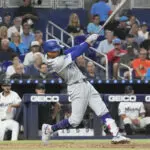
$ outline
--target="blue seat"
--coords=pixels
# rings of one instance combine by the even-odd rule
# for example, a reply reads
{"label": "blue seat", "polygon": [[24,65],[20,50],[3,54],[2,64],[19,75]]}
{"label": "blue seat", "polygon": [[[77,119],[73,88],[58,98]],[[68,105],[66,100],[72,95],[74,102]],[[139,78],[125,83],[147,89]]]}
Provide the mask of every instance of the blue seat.
{"label": "blue seat", "polygon": [[20,55],[19,58],[22,63],[24,62],[25,55]]}
{"label": "blue seat", "polygon": [[145,76],[145,79],[148,80],[150,80],[150,67],[149,69],[148,67],[147,72]]}
{"label": "blue seat", "polygon": [[12,65],[12,61],[4,61],[2,64],[2,71],[6,72],[7,68],[8,68],[8,66]]}

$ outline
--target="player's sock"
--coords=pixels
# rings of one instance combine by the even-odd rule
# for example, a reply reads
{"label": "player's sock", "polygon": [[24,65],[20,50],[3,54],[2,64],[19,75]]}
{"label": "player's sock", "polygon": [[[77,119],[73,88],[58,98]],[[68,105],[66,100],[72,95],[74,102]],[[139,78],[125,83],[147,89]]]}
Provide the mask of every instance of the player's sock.
{"label": "player's sock", "polygon": [[120,135],[119,130],[115,122],[112,118],[110,114],[108,113],[106,114],[102,116],[101,115],[101,120],[102,120],[105,125],[106,123],[106,125],[108,128],[110,132],[113,136],[117,136],[119,133]]}
{"label": "player's sock", "polygon": [[51,128],[53,132],[57,131],[58,130],[67,128],[71,127],[70,123],[69,123],[68,119],[65,119],[59,122],[54,125],[53,124]]}

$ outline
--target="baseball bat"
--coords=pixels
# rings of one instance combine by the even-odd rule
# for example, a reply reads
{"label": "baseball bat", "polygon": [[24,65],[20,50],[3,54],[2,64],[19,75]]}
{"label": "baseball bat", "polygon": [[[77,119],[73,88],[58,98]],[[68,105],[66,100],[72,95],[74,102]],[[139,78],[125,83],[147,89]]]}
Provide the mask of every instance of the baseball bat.
{"label": "baseball bat", "polygon": [[117,6],[117,7],[109,17],[100,29],[99,29],[98,33],[102,32],[101,31],[111,20],[122,7],[128,0],[121,0],[120,4]]}

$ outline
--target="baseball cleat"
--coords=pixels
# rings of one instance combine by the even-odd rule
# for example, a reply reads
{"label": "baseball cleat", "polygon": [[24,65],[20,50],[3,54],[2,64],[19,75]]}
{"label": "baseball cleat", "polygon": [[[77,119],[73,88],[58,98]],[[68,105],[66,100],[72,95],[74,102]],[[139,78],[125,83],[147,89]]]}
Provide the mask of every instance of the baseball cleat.
{"label": "baseball cleat", "polygon": [[130,143],[130,138],[125,137],[120,135],[114,137],[113,138],[111,142],[113,144],[125,144]]}
{"label": "baseball cleat", "polygon": [[51,125],[47,124],[43,124],[42,127],[42,141],[44,144],[48,144],[48,142],[50,138],[51,132],[52,134]]}

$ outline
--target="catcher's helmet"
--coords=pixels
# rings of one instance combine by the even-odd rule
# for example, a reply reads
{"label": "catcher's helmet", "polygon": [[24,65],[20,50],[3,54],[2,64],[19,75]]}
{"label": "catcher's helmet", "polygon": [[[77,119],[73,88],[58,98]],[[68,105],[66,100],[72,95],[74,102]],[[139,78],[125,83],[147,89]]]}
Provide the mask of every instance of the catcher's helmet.
{"label": "catcher's helmet", "polygon": [[60,51],[63,47],[59,42],[58,40],[54,39],[49,39],[51,40],[47,40],[44,44],[43,49],[44,47],[44,52],[46,53],[51,52]]}

